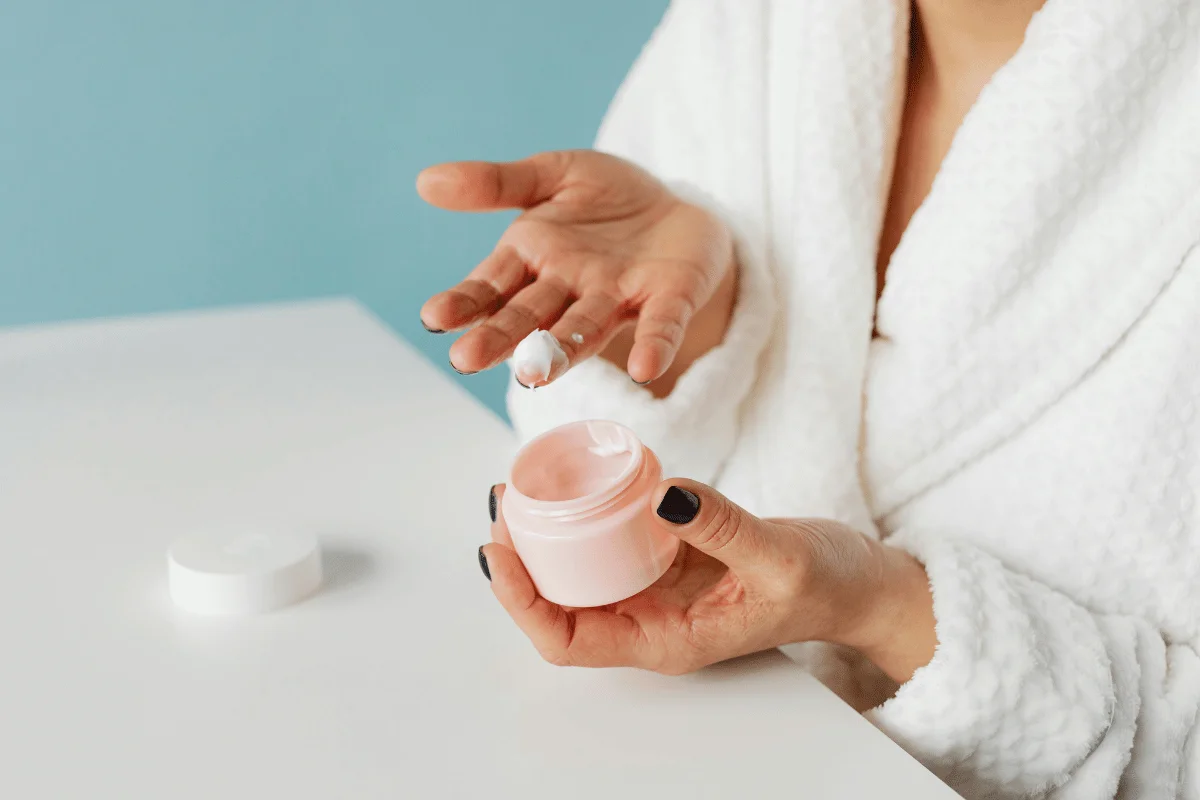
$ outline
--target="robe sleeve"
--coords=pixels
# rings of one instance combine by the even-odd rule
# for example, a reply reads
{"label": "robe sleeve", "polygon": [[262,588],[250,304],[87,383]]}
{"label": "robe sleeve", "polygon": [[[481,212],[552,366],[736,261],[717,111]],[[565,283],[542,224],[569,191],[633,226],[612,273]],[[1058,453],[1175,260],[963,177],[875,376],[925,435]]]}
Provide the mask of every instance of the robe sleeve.
{"label": "robe sleeve", "polygon": [[1200,660],[1192,643],[1174,643],[1149,621],[1129,616],[1094,613],[1049,587],[1006,568],[999,560],[969,544],[903,528],[888,539],[924,563],[930,580],[939,643],[931,663],[917,671],[893,698],[868,714],[876,725],[967,798],[1053,797],[1104,800],[1111,798],[1196,798],[1198,780],[1194,732],[1200,695]]}

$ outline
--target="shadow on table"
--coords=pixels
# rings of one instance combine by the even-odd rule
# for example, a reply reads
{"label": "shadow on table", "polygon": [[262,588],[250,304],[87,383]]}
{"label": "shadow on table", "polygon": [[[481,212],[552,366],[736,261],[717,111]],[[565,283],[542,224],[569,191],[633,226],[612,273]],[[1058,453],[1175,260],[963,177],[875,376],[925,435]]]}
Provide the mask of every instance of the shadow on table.
{"label": "shadow on table", "polygon": [[337,593],[354,587],[366,582],[377,569],[376,560],[371,554],[363,550],[343,545],[333,545],[324,549],[322,556],[324,572],[324,579],[322,593],[329,594]]}

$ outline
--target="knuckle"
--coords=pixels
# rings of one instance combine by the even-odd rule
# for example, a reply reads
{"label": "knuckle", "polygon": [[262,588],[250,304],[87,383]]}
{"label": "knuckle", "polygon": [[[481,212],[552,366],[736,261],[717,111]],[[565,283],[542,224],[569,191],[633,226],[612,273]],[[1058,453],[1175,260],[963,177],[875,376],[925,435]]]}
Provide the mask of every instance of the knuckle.
{"label": "knuckle", "polygon": [[645,320],[646,325],[645,338],[660,341],[672,347],[677,347],[682,343],[685,332],[684,326],[680,319],[662,316],[655,316]]}
{"label": "knuckle", "polygon": [[493,285],[485,281],[477,279],[468,279],[459,284],[458,291],[480,307],[484,308],[493,304],[499,298],[499,293]]}
{"label": "knuckle", "polygon": [[561,324],[555,331],[556,337],[572,362],[576,360],[577,356],[596,347],[602,336],[602,326],[592,318],[580,315],[564,317]]}
{"label": "knuckle", "polygon": [[509,292],[523,283],[527,273],[524,262],[514,248],[502,242],[490,257],[484,260],[470,277],[499,294]]}
{"label": "knuckle", "polygon": [[581,317],[576,319],[572,319],[569,324],[571,329],[568,335],[568,339],[573,334],[577,333],[585,342],[594,342],[600,337],[603,325],[590,317]]}
{"label": "knuckle", "polygon": [[485,184],[486,190],[493,201],[498,201],[505,197],[505,192],[507,188],[504,166],[497,164],[489,164],[486,174]]}
{"label": "knuckle", "polygon": [[710,516],[697,536],[696,541],[697,546],[708,552],[717,552],[727,547],[739,537],[741,528],[744,523],[742,515],[735,512],[729,501],[722,497],[715,501],[715,507]]}
{"label": "knuckle", "polygon": [[514,337],[526,329],[538,327],[539,320],[537,314],[531,309],[521,304],[511,303],[492,319],[491,325],[507,336]]}

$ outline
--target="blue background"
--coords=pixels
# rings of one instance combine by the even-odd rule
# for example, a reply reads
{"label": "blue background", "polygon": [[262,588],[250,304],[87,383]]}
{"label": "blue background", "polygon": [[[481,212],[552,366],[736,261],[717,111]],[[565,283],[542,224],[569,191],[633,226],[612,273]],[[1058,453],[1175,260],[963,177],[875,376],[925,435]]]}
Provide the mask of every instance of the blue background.
{"label": "blue background", "polygon": [[[457,215],[425,207],[412,191],[414,176],[427,163],[464,158],[509,159],[540,150],[587,146],[613,92],[666,6],[666,0],[607,0],[601,4],[546,0],[400,2],[396,0],[72,0],[5,0],[0,5],[0,325],[344,294],[355,295],[448,372],[449,337],[428,336],[420,326],[417,312],[426,296],[453,283],[489,251],[509,216]],[[459,380],[501,414],[505,369]]]}

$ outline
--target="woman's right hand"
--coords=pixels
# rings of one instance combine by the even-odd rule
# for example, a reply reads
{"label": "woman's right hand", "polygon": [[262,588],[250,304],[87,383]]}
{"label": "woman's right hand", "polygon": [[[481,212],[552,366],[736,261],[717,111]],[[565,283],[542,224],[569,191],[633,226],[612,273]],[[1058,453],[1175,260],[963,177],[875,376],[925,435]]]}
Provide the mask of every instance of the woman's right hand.
{"label": "woman's right hand", "polygon": [[732,238],[724,223],[703,208],[683,201],[655,178],[627,161],[594,151],[546,152],[512,163],[458,162],[429,167],[417,177],[419,196],[439,208],[462,211],[523,210],[491,252],[460,284],[427,300],[420,314],[424,326],[436,332],[472,328],[450,348],[451,366],[469,374],[495,366],[510,356],[518,343],[535,329],[549,329],[566,352],[568,361],[538,385],[555,379],[582,360],[599,353],[624,367],[636,383],[655,382],[656,393],[666,394],[690,363],[722,340],[733,308],[736,285]]}

